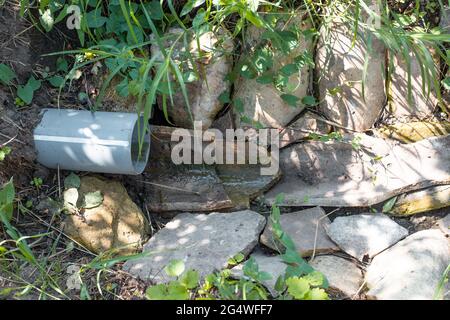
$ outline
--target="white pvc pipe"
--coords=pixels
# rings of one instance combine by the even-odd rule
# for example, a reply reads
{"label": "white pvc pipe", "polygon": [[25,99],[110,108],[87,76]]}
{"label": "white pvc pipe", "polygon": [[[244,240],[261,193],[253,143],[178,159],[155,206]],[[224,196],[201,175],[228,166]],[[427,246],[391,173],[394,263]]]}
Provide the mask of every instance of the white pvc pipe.
{"label": "white pvc pipe", "polygon": [[120,174],[141,174],[146,166],[150,148],[150,137],[147,132],[143,142],[142,152],[139,158],[139,139],[144,125],[143,118],[134,113],[110,112],[95,112],[66,109],[42,109],[42,119],[34,131],[34,141],[37,152],[37,161],[49,168],[58,168],[76,171],[85,171]]}

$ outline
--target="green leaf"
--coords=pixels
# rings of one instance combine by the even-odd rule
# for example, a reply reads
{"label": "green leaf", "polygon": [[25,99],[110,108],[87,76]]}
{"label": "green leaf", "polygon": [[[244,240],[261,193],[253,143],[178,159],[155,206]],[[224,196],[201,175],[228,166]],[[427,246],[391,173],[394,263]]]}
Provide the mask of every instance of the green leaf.
{"label": "green leaf", "polygon": [[60,57],[59,56],[56,62],[56,70],[59,72],[68,72],[68,62],[64,58]]}
{"label": "green leaf", "polygon": [[241,67],[240,72],[241,76],[247,79],[251,79],[255,78],[255,73],[247,64],[243,64]]}
{"label": "green leaf", "polygon": [[391,212],[391,211],[395,204],[397,200],[397,196],[396,196],[387,201],[383,206],[382,211],[383,213],[387,213]]}
{"label": "green leaf", "polygon": [[287,289],[288,293],[294,297],[294,298],[299,300],[304,299],[306,295],[310,290],[310,286],[307,280],[306,280],[302,278],[294,277],[293,277],[286,280]]}
{"label": "green leaf", "polygon": [[243,113],[244,111],[244,105],[242,99],[238,98],[234,98],[232,104],[233,102],[233,106],[235,110],[239,113]]}
{"label": "green leaf", "polygon": [[185,83],[189,83],[194,81],[197,80],[197,76],[195,72],[191,70],[189,70],[183,74],[183,80]]}
{"label": "green leaf", "polygon": [[60,76],[54,76],[47,79],[52,86],[58,88],[62,86],[64,82],[64,78]]}
{"label": "green leaf", "polygon": [[76,188],[78,189],[80,187],[81,183],[80,177],[72,172],[64,179],[64,185],[65,189]]}
{"label": "green leaf", "polygon": [[87,284],[82,283],[80,291],[80,299],[83,300],[91,300],[91,298],[89,294],[89,291],[86,285]]}
{"label": "green leaf", "polygon": [[317,105],[317,101],[316,101],[315,97],[311,96],[307,96],[303,97],[301,101],[303,105],[313,106]]}
{"label": "green leaf", "polygon": [[189,293],[186,287],[180,284],[176,281],[173,281],[169,283],[168,288],[168,294],[167,298],[171,300],[185,300],[189,299]]}
{"label": "green leaf", "polygon": [[295,64],[288,64],[280,68],[279,72],[284,75],[286,76],[290,76],[298,72],[299,69],[297,65]]}
{"label": "green leaf", "polygon": [[273,74],[269,72],[266,73],[262,75],[257,78],[256,77],[256,82],[262,84],[271,84],[273,81]]}
{"label": "green leaf", "polygon": [[229,260],[228,258],[228,265],[236,265],[243,261],[245,257],[242,253],[240,253],[236,254],[233,258],[232,256]]}
{"label": "green leaf", "polygon": [[281,292],[285,290],[285,279],[283,275],[280,275],[277,279],[274,287],[276,291]]}
{"label": "green leaf", "polygon": [[293,95],[289,94],[282,94],[281,97],[288,105],[295,107],[297,106],[297,101],[298,103],[299,98]]}
{"label": "green leaf", "polygon": [[0,148],[0,161],[3,161],[8,154],[10,154],[11,150],[11,148],[7,146]]}
{"label": "green leaf", "polygon": [[65,191],[64,192],[64,208],[70,211],[77,208],[77,204],[79,196],[78,189],[76,188],[70,188]]}
{"label": "green leaf", "polygon": [[151,19],[156,20],[162,20],[164,16],[164,13],[162,9],[161,4],[159,0],[154,0],[150,2],[145,4],[144,6],[151,18]]}
{"label": "green leaf", "polygon": [[129,87],[129,82],[127,77],[124,77],[124,78],[120,83],[116,85],[116,90],[120,97],[125,97],[129,96],[130,92]]}
{"label": "green leaf", "polygon": [[328,295],[325,291],[324,289],[318,288],[313,288],[307,293],[306,298],[308,300],[329,300]]}
{"label": "green leaf", "polygon": [[41,80],[36,80],[32,75],[28,80],[27,85],[34,91],[38,90],[41,86]]}
{"label": "green leaf", "polygon": [[231,102],[230,97],[230,93],[229,91],[225,91],[221,93],[218,98],[219,102],[221,102],[223,104],[229,103]]}
{"label": "green leaf", "polygon": [[184,286],[189,289],[193,289],[196,287],[197,287],[199,280],[199,275],[197,271],[191,270],[189,270],[183,274],[180,280],[180,283]]}
{"label": "green leaf", "polygon": [[27,104],[27,105],[31,103],[33,98],[34,92],[34,90],[28,85],[24,85],[26,86],[19,85],[17,89],[17,94],[20,99]]}
{"label": "green leaf", "polygon": [[304,276],[303,279],[307,280],[311,286],[315,286],[317,287],[321,286],[325,283],[325,279],[323,274],[317,271],[314,271]]}
{"label": "green leaf", "polygon": [[201,5],[206,1],[204,0],[189,0],[184,6],[180,14],[180,16],[183,16],[187,14],[195,8]]}
{"label": "green leaf", "polygon": [[147,288],[146,293],[146,297],[151,300],[165,300],[167,297],[167,289],[166,285],[162,284],[160,284],[158,285],[152,286]]}
{"label": "green leaf", "polygon": [[88,27],[93,29],[102,27],[106,22],[108,18],[101,16],[101,10],[99,9],[94,9],[86,14],[86,19]]}
{"label": "green leaf", "polygon": [[205,17],[206,17],[206,13],[204,9],[202,8],[200,9],[199,9],[196,15],[192,21],[192,25],[194,29],[195,30],[199,31],[201,26],[206,22]]}
{"label": "green leaf", "polygon": [[167,275],[174,277],[178,277],[179,276],[183,273],[185,269],[185,265],[183,261],[181,260],[176,259],[171,261],[170,262],[164,269]]}
{"label": "green leaf", "polygon": [[14,184],[13,183],[11,179],[9,182],[4,185],[0,191],[0,205],[10,204],[13,203],[15,194]]}
{"label": "green leaf", "polygon": [[46,9],[43,13],[41,10],[40,19],[39,17],[42,26],[43,26],[46,31],[47,32],[48,32],[52,29],[54,24],[54,20],[53,15],[50,9]]}
{"label": "green leaf", "polygon": [[78,100],[82,103],[83,103],[87,102],[89,97],[88,96],[85,92],[79,92],[78,95]]}
{"label": "green leaf", "polygon": [[97,207],[103,203],[103,196],[101,192],[102,191],[96,191],[94,192],[90,192],[85,194],[83,208],[88,209],[94,208]]}
{"label": "green leaf", "polygon": [[18,77],[16,75],[15,73],[8,65],[1,63],[0,66],[0,82],[6,85],[10,85],[12,80]]}

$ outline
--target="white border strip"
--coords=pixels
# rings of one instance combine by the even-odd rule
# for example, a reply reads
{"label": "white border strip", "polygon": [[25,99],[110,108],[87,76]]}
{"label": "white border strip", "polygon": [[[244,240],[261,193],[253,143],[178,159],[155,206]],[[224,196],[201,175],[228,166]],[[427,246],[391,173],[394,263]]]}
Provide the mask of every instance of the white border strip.
{"label": "white border strip", "polygon": [[85,144],[89,144],[93,145],[94,144],[108,146],[114,146],[129,147],[129,141],[113,140],[107,140],[95,138],[88,138],[66,137],[57,136],[39,135],[34,135],[34,140],[39,141],[50,141],[55,142],[72,143]]}

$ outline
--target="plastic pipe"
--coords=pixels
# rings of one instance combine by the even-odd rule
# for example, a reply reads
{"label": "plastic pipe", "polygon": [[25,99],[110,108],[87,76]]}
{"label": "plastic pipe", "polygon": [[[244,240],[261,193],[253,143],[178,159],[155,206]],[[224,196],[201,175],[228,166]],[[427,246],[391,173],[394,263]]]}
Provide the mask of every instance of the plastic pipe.
{"label": "plastic pipe", "polygon": [[95,112],[66,109],[42,109],[42,119],[34,131],[34,141],[37,152],[37,161],[47,167],[78,171],[86,171],[107,173],[136,175],[142,173],[147,164],[150,148],[150,137],[147,132],[143,140],[141,156],[139,158],[139,138],[144,126],[143,118],[134,113],[108,112]]}

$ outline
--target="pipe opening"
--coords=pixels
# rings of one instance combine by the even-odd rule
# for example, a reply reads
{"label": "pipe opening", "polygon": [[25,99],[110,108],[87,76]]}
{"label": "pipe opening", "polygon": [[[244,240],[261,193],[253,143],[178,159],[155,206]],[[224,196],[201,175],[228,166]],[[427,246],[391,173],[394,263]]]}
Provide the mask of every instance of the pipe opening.
{"label": "pipe opening", "polygon": [[[145,124],[144,119],[141,115],[135,123],[133,130],[131,142],[131,158],[133,167],[137,174],[139,174],[143,172],[146,166],[149,155],[150,149],[150,135],[145,133],[144,140],[142,146],[141,154],[139,154],[139,142],[140,136]],[[147,130],[149,130],[149,126],[147,124]]]}

